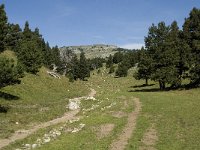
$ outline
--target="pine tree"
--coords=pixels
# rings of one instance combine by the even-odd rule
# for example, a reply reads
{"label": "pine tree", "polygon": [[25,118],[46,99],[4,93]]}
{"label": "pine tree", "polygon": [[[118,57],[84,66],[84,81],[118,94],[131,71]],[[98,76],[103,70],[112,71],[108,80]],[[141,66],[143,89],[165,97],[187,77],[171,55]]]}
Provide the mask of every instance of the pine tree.
{"label": "pine tree", "polygon": [[152,71],[152,63],[153,61],[146,50],[142,47],[142,49],[140,51],[139,56],[140,54],[140,59],[138,60],[140,60],[138,64],[138,70],[134,75],[134,76],[137,80],[144,79],[145,79],[146,83],[145,81],[145,84],[148,85],[148,81],[151,77]]}
{"label": "pine tree", "polygon": [[115,53],[113,57],[113,63],[117,64],[121,62],[123,59],[123,54],[120,50],[119,52]]}
{"label": "pine tree", "polygon": [[78,56],[74,54],[74,56],[73,56],[71,61],[68,66],[69,70],[68,72],[69,76],[73,77],[71,76],[73,76],[74,80],[77,80],[79,77],[79,61],[77,57]]}
{"label": "pine tree", "polygon": [[109,73],[110,74],[111,74],[115,72],[115,68],[113,64],[110,66]]}
{"label": "pine tree", "polygon": [[200,9],[194,8],[193,8],[189,15],[190,16],[186,19],[184,24],[183,27],[184,36],[187,43],[188,44],[191,51],[190,64],[191,65],[190,69],[191,83],[195,86],[200,84]]}
{"label": "pine tree", "polygon": [[53,56],[51,47],[50,47],[48,42],[46,43],[45,44],[44,58],[44,63],[43,61],[44,65],[48,68],[51,68],[51,66],[53,63]]}
{"label": "pine tree", "polygon": [[24,65],[25,71],[35,74],[39,71],[39,69],[42,65],[42,58],[41,58],[42,56],[40,52],[38,51],[39,47],[38,46],[35,42],[36,41],[21,41],[19,47],[16,49],[18,49],[17,56],[20,62]]}
{"label": "pine tree", "polygon": [[43,58],[43,54],[41,50],[41,46],[38,43],[38,35],[31,31],[31,30],[29,27],[29,25],[27,21],[25,24],[25,27],[23,31],[23,37],[22,39],[17,46],[17,51],[16,49],[17,55],[17,56],[20,62],[24,65],[25,71],[35,74],[39,71],[39,69],[42,65]]}
{"label": "pine tree", "polygon": [[14,60],[3,57],[0,57],[0,88],[10,85],[20,83],[19,77],[20,78],[24,77],[23,76],[23,70],[21,66],[21,65],[15,63]]}
{"label": "pine tree", "polygon": [[125,64],[121,63],[118,65],[117,71],[116,69],[115,75],[119,77],[126,77],[128,74],[128,68]]}
{"label": "pine tree", "polygon": [[106,63],[106,68],[110,68],[113,63],[113,59],[112,55],[109,55],[108,59]]}
{"label": "pine tree", "polygon": [[26,20],[25,25],[23,32],[23,39],[28,40],[26,41],[32,40],[33,36],[33,34],[30,28],[29,27],[29,22],[27,21]]}
{"label": "pine tree", "polygon": [[6,46],[6,42],[5,39],[6,41],[6,36],[8,31],[7,26],[7,18],[6,13],[4,9],[5,9],[4,4],[3,4],[1,5],[0,6],[0,52],[3,52],[4,51]]}
{"label": "pine tree", "polygon": [[177,65],[177,51],[176,47],[174,47],[175,44],[172,37],[176,29],[175,30],[175,25],[170,27],[166,26],[164,22],[160,22],[157,26],[153,25],[149,28],[149,32],[147,38],[146,36],[145,41],[146,47],[149,53],[152,60],[153,60],[152,65],[152,70],[151,79],[159,82],[160,88],[161,90],[165,89],[166,83],[171,84],[171,85],[177,82],[178,80],[177,81],[178,72],[176,67]]}
{"label": "pine tree", "polygon": [[90,73],[86,58],[84,52],[81,52],[80,56],[79,71],[79,77],[81,80],[85,80],[86,77],[90,77]]}
{"label": "pine tree", "polygon": [[19,44],[19,43],[22,38],[22,31],[19,25],[17,24],[8,24],[8,33],[6,37],[6,48],[7,46],[9,50],[10,49],[14,51],[16,51],[17,44]]}
{"label": "pine tree", "polygon": [[168,57],[170,57],[171,58],[170,63],[171,61],[170,67],[172,68],[171,73],[172,71],[172,75],[169,80],[168,78],[168,83],[172,84],[171,85],[171,87],[179,87],[181,85],[181,81],[183,77],[183,75],[186,70],[185,65],[183,61],[184,53],[186,53],[182,50],[183,48],[183,41],[181,41],[180,36],[181,33],[179,29],[176,21],[175,21],[171,23],[169,35],[166,41],[167,41],[168,49],[168,53],[169,51]]}

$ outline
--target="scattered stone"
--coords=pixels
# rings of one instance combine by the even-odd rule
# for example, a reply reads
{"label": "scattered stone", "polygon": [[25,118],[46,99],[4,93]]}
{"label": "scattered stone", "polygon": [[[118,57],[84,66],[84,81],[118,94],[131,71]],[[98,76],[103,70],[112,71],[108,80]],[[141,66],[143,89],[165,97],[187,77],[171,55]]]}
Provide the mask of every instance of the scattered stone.
{"label": "scattered stone", "polygon": [[36,144],[32,144],[32,149],[34,149],[39,145]]}
{"label": "scattered stone", "polygon": [[75,133],[79,131],[79,129],[77,128],[75,128],[70,132]]}
{"label": "scattered stone", "polygon": [[50,137],[45,137],[44,139],[44,143],[47,143],[51,141]]}
{"label": "scattered stone", "polygon": [[79,102],[71,101],[70,100],[68,107],[70,110],[75,110],[80,108],[79,104],[77,103]]}

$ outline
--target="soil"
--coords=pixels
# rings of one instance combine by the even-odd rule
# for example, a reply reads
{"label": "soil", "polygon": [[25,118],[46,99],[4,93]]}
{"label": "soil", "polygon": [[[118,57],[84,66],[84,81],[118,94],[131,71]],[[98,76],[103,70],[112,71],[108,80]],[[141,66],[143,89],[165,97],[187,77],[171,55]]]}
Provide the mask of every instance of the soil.
{"label": "soil", "polygon": [[154,127],[154,125],[153,125],[148,129],[147,130],[143,137],[142,142],[143,145],[139,147],[139,150],[156,150],[155,147],[155,145],[158,140],[157,132]]}

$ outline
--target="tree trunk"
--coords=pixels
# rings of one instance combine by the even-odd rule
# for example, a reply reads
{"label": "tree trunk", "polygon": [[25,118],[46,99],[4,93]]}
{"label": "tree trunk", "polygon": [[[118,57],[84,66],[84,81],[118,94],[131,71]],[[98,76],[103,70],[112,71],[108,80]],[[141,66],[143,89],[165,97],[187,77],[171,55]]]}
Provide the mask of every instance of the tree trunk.
{"label": "tree trunk", "polygon": [[161,80],[159,80],[159,85],[161,91],[162,89],[162,85]]}
{"label": "tree trunk", "polygon": [[159,81],[160,90],[164,90],[166,86],[165,87],[165,82],[160,80]]}
{"label": "tree trunk", "polygon": [[148,78],[146,78],[146,85],[148,85]]}

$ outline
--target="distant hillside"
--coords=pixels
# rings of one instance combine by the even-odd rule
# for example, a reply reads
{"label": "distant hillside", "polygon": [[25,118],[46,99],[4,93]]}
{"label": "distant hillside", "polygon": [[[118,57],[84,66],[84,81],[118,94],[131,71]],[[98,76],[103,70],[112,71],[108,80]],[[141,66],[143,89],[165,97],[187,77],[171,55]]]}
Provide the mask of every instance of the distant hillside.
{"label": "distant hillside", "polygon": [[118,48],[117,46],[111,45],[95,44],[96,45],[91,45],[75,46],[67,46],[67,47],[65,46],[60,48],[60,52],[62,57],[64,53],[68,50],[72,50],[75,54],[80,55],[81,51],[83,51],[84,52],[86,57],[89,58],[93,58],[98,57],[105,58],[109,56],[110,54],[113,55],[115,54]]}

